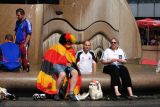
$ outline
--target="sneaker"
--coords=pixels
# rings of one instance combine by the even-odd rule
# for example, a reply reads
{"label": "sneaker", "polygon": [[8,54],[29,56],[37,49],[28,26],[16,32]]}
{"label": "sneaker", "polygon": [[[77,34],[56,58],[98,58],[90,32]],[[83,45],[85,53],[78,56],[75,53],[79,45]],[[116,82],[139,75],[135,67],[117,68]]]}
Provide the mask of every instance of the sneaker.
{"label": "sneaker", "polygon": [[70,101],[78,101],[78,100],[75,96],[74,94],[68,94],[68,96],[67,96]]}
{"label": "sneaker", "polygon": [[32,100],[36,100],[40,99],[40,95],[38,93],[34,93],[36,94],[33,94],[32,98],[34,99]]}
{"label": "sneaker", "polygon": [[30,65],[27,65],[26,71],[29,72],[30,70]]}
{"label": "sneaker", "polygon": [[21,66],[23,67],[23,71],[28,72],[30,71],[30,65],[28,64],[25,66]]}
{"label": "sneaker", "polygon": [[46,95],[44,94],[40,94],[40,98],[41,100],[45,100],[46,99]]}
{"label": "sneaker", "polygon": [[81,100],[85,100],[89,95],[89,91],[88,93],[84,93],[81,95],[79,94],[75,96],[78,101]]}
{"label": "sneaker", "polygon": [[75,96],[78,102],[79,100],[80,102],[80,94],[79,94]]}
{"label": "sneaker", "polygon": [[132,96],[128,96],[128,99],[131,100],[138,98],[138,96],[134,95]]}
{"label": "sneaker", "polygon": [[55,94],[54,96],[54,100],[59,101],[60,99],[60,98],[59,94]]}

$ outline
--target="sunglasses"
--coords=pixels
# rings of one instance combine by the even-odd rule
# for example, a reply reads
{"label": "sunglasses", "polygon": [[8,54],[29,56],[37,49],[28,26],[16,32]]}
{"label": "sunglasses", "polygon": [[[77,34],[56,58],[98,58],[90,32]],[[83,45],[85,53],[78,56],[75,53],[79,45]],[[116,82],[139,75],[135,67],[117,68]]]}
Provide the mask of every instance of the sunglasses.
{"label": "sunglasses", "polygon": [[67,41],[66,40],[67,44],[72,44],[72,42],[71,41]]}
{"label": "sunglasses", "polygon": [[116,44],[118,42],[111,42],[112,44]]}

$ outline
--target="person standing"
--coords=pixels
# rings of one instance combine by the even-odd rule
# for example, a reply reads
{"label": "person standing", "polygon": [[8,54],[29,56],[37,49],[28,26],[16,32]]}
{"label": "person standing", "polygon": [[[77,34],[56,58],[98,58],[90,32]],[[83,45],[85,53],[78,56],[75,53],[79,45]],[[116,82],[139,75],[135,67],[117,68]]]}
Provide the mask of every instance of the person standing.
{"label": "person standing", "polygon": [[82,49],[76,53],[76,58],[77,66],[78,66],[81,73],[84,74],[90,74],[96,72],[96,58],[93,51],[91,49],[91,43],[89,41],[85,41],[83,45],[83,49]]}
{"label": "person standing", "polygon": [[20,69],[21,65],[20,54],[21,56],[20,49],[14,42],[13,44],[13,36],[11,34],[7,34],[5,37],[5,43],[1,44],[0,47],[0,69],[10,71],[18,71]]}
{"label": "person standing", "polygon": [[15,33],[15,42],[20,48],[21,54],[22,64],[23,70],[29,72],[29,66],[30,68],[29,64],[28,55],[28,50],[30,42],[32,31],[32,27],[31,23],[25,16],[25,12],[22,8],[18,8],[16,11],[17,21],[16,20]]}
{"label": "person standing", "polygon": [[[137,98],[137,96],[135,95],[133,95],[132,89],[132,85],[130,75],[127,68],[123,65],[123,64],[127,62],[127,58],[126,55],[123,50],[119,48],[119,42],[116,38],[112,38],[111,41],[111,47],[105,50],[102,56],[101,60],[102,64],[104,64],[103,72],[109,74],[110,74],[111,78],[111,85],[113,90],[116,97],[116,98],[120,98],[123,94],[125,96],[127,95],[127,97],[131,99],[133,98]],[[121,93],[121,86],[122,88],[122,89],[124,93]],[[128,96],[127,94],[126,91],[128,91]],[[122,81],[120,81],[120,77],[121,79]],[[120,83],[122,82],[122,84]]]}

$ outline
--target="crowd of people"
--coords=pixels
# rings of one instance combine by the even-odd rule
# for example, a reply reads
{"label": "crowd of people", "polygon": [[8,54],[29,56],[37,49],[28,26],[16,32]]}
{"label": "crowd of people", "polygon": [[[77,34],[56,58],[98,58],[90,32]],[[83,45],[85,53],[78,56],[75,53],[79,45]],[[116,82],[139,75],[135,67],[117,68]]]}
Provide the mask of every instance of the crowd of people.
{"label": "crowd of people", "polygon": [[143,45],[147,45],[156,46],[160,45],[160,38],[159,31],[157,31],[151,30],[148,35],[147,35],[145,30],[141,28],[139,29],[140,33],[141,44]]}
{"label": "crowd of people", "polygon": [[[54,95],[54,100],[58,101],[63,98],[67,98],[72,101],[77,101],[76,94],[80,93],[82,81],[80,77],[84,74],[92,74],[96,72],[97,62],[96,57],[93,50],[91,50],[91,45],[90,41],[83,41],[83,48],[77,52],[73,49],[72,45],[76,43],[76,39],[74,35],[70,33],[63,33],[59,39],[59,43],[52,46],[44,53],[42,62],[41,69],[37,77],[36,87],[43,92],[50,95]],[[29,72],[30,67],[28,57],[28,48],[29,48],[32,31],[32,27],[31,23],[25,16],[25,11],[19,7],[16,12],[17,19],[15,29],[15,36],[8,33],[5,37],[5,43],[0,45],[0,68],[4,70],[11,71],[18,71],[22,67],[24,71]],[[131,78],[127,68],[123,64],[127,62],[127,57],[125,53],[119,46],[119,42],[116,38],[112,38],[110,41],[111,46],[104,51],[101,57],[100,62],[104,65],[103,72],[105,74],[109,74],[111,77],[111,88],[116,98],[118,99],[124,96],[130,98],[137,98],[137,96],[133,94]]]}
{"label": "crowd of people", "polygon": [[[70,100],[75,101],[77,100],[76,95],[80,92],[81,80],[81,74],[91,74],[95,72],[96,72],[96,58],[93,51],[91,49],[91,44],[89,41],[85,41],[83,45],[83,49],[77,52],[75,57],[75,52],[71,45],[75,43],[75,38],[72,34],[68,33],[64,33],[66,34],[62,34],[59,40],[59,43],[53,46],[45,52],[43,59],[41,70],[38,75],[37,84],[37,88],[44,92],[45,93],[54,95],[54,99],[56,100],[60,100],[61,98],[65,98],[65,96]],[[137,98],[137,96],[133,94],[132,89],[132,85],[130,76],[128,70],[128,69],[122,64],[127,62],[127,58],[126,55],[123,50],[119,48],[119,44],[118,39],[115,38],[111,39],[111,47],[105,50],[102,56],[101,61],[105,66],[104,67],[103,72],[109,74],[111,77],[111,86],[115,95],[116,99],[118,99],[122,97],[122,96],[126,96],[129,98]],[[120,79],[120,77],[122,81],[122,85]],[[66,90],[64,95],[64,89]],[[127,93],[128,90],[128,95]]]}

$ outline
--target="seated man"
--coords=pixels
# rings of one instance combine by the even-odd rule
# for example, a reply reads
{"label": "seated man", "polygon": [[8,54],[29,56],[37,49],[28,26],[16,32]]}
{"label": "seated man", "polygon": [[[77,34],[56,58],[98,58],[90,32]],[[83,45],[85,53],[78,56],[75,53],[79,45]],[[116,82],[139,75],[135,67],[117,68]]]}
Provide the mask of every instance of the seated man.
{"label": "seated man", "polygon": [[52,95],[54,95],[54,100],[61,100],[61,98],[67,98],[72,101],[77,101],[77,98],[75,97],[79,92],[81,84],[81,78],[80,73],[75,63],[76,61],[75,56],[75,52],[72,47],[72,43],[73,45],[76,41],[76,39],[72,34],[68,33],[65,33],[64,35],[63,33],[59,39],[59,43],[54,45],[47,50],[44,55],[42,64],[41,69],[41,70],[38,75],[36,84],[37,88],[45,93]]}
{"label": "seated man", "polygon": [[9,34],[8,33],[5,37],[5,43],[1,44],[0,47],[0,68],[4,70],[11,71],[15,71],[19,70],[20,66],[21,66],[20,59],[20,51],[19,47],[15,44],[13,42],[13,36]]}
{"label": "seated man", "polygon": [[83,49],[77,52],[76,57],[77,66],[78,66],[81,73],[84,74],[90,74],[95,72],[96,70],[96,59],[93,51],[90,50],[91,46],[91,43],[89,41],[85,41],[83,45]]}

